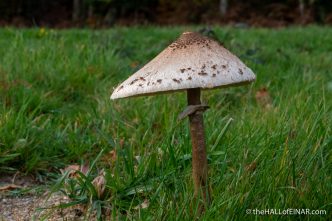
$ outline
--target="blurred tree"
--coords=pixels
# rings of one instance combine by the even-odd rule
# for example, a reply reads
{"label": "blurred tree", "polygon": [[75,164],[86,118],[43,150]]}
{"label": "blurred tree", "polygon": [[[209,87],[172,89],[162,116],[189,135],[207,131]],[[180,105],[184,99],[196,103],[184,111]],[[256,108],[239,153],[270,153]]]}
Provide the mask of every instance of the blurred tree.
{"label": "blurred tree", "polygon": [[314,21],[323,23],[326,22],[332,22],[332,0],[326,0],[239,0],[235,1],[225,0],[183,0],[181,1],[173,0],[74,0],[70,1],[66,0],[54,0],[50,1],[40,0],[0,0],[0,25],[8,23],[11,24],[23,23],[23,25],[47,25],[51,26],[64,24],[64,26],[77,25],[88,25],[91,27],[96,27],[104,25],[111,25],[115,23],[126,24],[148,23],[171,24],[203,23],[244,22],[255,25],[260,24],[267,25],[274,21],[279,24],[298,23],[305,24]]}
{"label": "blurred tree", "polygon": [[72,15],[72,19],[74,22],[78,22],[80,18],[81,6],[81,0],[73,0],[73,6]]}
{"label": "blurred tree", "polygon": [[219,10],[222,17],[224,17],[226,15],[228,6],[228,0],[220,0],[219,6]]}

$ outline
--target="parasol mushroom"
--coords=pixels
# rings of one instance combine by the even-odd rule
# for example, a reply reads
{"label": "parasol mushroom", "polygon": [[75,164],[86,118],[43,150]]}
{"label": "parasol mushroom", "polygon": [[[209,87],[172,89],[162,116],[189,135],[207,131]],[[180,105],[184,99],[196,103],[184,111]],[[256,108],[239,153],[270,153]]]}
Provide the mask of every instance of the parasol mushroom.
{"label": "parasol mushroom", "polygon": [[[111,99],[125,98],[126,97],[151,95],[163,93],[168,93],[176,91],[187,91],[187,96],[188,106],[179,116],[180,120],[188,116],[189,118],[191,139],[192,143],[192,173],[195,191],[195,196],[202,199],[205,205],[209,204],[211,198],[208,183],[208,169],[205,142],[203,119],[203,112],[209,107],[201,103],[201,89],[209,89],[233,86],[249,83],[255,80],[255,76],[251,69],[249,68],[234,55],[226,49],[217,41],[195,32],[185,32],[174,42],[165,49],[152,60],[122,83],[116,88],[111,96]],[[200,205],[201,209],[204,209],[204,205]]]}

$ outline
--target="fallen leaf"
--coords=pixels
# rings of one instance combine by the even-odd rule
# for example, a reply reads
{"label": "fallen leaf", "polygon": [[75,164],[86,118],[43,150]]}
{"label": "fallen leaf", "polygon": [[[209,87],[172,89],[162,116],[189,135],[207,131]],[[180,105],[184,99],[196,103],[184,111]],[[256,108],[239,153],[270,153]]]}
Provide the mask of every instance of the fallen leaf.
{"label": "fallen leaf", "polygon": [[137,61],[132,61],[130,65],[131,68],[136,68],[139,64],[139,62]]}
{"label": "fallen leaf", "polygon": [[65,169],[59,169],[64,172],[71,171],[75,171],[80,170],[80,165],[76,164],[72,164],[74,165],[70,165],[64,168]]}
{"label": "fallen leaf", "polygon": [[113,150],[111,150],[107,155],[108,159],[109,159],[113,162],[115,162],[117,159],[117,154],[115,149]]}
{"label": "fallen leaf", "polygon": [[117,151],[114,149],[110,151],[109,152],[104,154],[101,159],[101,161],[106,163],[110,165],[108,166],[114,166],[115,161],[116,163],[117,157]]}
{"label": "fallen leaf", "polygon": [[11,190],[23,188],[24,187],[13,184],[7,184],[9,185],[0,186],[0,191],[10,191]]}
{"label": "fallen leaf", "polygon": [[136,210],[141,209],[145,209],[149,207],[149,200],[148,199],[144,199],[144,200],[141,204],[137,205],[134,209]]}
{"label": "fallen leaf", "polygon": [[64,168],[65,169],[60,169],[61,174],[65,174],[67,172],[69,173],[69,177],[76,177],[77,173],[77,171],[79,171],[85,175],[88,173],[90,165],[88,164],[90,163],[86,163],[82,165],[75,164],[71,165],[70,165]]}
{"label": "fallen leaf", "polygon": [[120,148],[123,148],[124,144],[125,139],[124,141],[123,137],[121,140],[120,138],[119,144]]}
{"label": "fallen leaf", "polygon": [[253,161],[253,162],[245,166],[245,170],[249,172],[254,172],[256,170],[257,166],[257,165],[256,161]]}
{"label": "fallen leaf", "polygon": [[88,66],[86,69],[88,74],[93,74],[97,72],[97,69],[93,66]]}
{"label": "fallen leaf", "polygon": [[80,166],[80,171],[85,175],[87,175],[88,172],[90,167],[89,163],[84,163],[84,164]]}
{"label": "fallen leaf", "polygon": [[103,169],[99,174],[92,182],[92,183],[95,188],[97,192],[98,197],[99,199],[102,198],[103,195],[105,191],[106,181],[105,176],[105,172]]}
{"label": "fallen leaf", "polygon": [[76,171],[80,171],[80,165],[74,164],[72,165],[70,165],[64,168],[65,169],[60,169],[61,174],[66,174],[64,173],[68,172],[68,177],[75,177],[76,173]]}
{"label": "fallen leaf", "polygon": [[256,92],[256,97],[255,95],[256,101],[258,104],[259,105],[264,108],[268,109],[272,107],[272,99],[267,89],[267,87],[266,89],[265,87],[261,89]]}

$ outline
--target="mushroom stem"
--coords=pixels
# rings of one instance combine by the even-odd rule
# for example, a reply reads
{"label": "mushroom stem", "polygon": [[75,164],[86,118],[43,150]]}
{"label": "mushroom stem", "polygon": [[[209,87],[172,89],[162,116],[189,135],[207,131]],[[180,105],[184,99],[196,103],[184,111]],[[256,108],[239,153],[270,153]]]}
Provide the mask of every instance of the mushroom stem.
{"label": "mushroom stem", "polygon": [[[205,143],[205,139],[203,117],[203,111],[197,111],[189,115],[190,129],[191,138],[192,144],[192,166],[193,170],[192,173],[194,184],[195,191],[195,195],[197,198],[201,198],[206,206],[210,203],[210,193],[208,183],[208,170],[206,150]],[[188,105],[201,105],[200,94],[200,88],[187,89],[187,95]],[[204,210],[204,205],[200,204],[199,206],[199,210]]]}

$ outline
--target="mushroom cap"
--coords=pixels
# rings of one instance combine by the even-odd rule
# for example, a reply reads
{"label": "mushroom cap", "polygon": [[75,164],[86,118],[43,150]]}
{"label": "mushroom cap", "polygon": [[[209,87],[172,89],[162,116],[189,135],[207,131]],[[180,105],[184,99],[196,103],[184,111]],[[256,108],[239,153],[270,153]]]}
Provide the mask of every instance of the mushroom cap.
{"label": "mushroom cap", "polygon": [[165,49],[152,60],[122,83],[116,88],[111,96],[111,99],[126,98],[124,97],[151,95],[159,93],[164,93],[185,90],[193,88],[210,89],[249,83],[255,80],[255,76],[251,69],[246,66],[241,60],[226,49],[218,42],[195,32],[185,32],[174,42]]}

